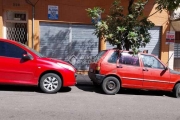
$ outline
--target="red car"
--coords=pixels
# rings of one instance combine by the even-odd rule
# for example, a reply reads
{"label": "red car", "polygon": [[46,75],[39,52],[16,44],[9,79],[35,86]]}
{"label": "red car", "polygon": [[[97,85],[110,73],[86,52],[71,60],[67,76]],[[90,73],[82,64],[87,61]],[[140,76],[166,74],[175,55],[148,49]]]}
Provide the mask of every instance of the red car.
{"label": "red car", "polygon": [[70,86],[72,86],[76,84],[76,69],[71,65],[61,60],[53,59],[45,57],[39,53],[23,44],[16,42],[12,40],[2,39],[0,39],[0,83],[2,84],[25,85],[32,85],[39,86],[43,92],[48,93],[55,93],[59,91],[61,87]]}
{"label": "red car", "polygon": [[159,60],[156,56],[148,54],[142,53],[137,54],[139,55],[133,55],[132,52],[116,50],[114,49],[110,49],[112,50],[106,50],[102,51],[96,56],[91,64],[90,63],[88,74],[90,78],[96,86],[97,85],[101,85],[103,90],[106,94],[116,94],[120,89],[121,88],[133,88],[137,89],[156,90],[169,91],[173,92],[174,96],[178,98],[180,97],[180,72],[175,71],[170,69]]}

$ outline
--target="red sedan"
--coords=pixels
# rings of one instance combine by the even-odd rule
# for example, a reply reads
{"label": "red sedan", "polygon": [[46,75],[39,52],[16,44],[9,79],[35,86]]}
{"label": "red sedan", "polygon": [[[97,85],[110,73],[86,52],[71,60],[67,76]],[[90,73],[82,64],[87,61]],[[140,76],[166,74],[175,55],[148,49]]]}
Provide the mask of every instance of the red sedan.
{"label": "red sedan", "polygon": [[76,84],[76,70],[73,66],[68,63],[61,60],[53,59],[45,57],[39,53],[23,44],[16,42],[12,40],[2,39],[0,39],[0,83],[2,84],[23,85],[32,85],[39,86],[43,92],[48,93],[55,93],[59,91],[61,87],[70,86],[72,86]]}

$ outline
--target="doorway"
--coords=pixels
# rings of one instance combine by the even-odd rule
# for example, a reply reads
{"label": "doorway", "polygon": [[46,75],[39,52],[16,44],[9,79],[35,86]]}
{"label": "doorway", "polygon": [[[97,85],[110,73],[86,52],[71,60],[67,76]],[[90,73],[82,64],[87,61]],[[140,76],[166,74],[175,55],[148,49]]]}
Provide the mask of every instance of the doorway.
{"label": "doorway", "polygon": [[12,40],[15,40],[16,41],[27,45],[28,44],[28,40],[27,36],[28,38],[27,25],[27,14],[25,12],[11,11],[6,11],[5,16],[5,38]]}

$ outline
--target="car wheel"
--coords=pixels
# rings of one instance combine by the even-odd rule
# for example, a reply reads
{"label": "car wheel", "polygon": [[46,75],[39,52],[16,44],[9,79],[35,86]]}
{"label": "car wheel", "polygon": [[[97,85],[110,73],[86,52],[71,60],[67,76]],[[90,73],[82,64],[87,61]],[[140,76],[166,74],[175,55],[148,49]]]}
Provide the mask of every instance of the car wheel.
{"label": "car wheel", "polygon": [[102,84],[102,88],[105,93],[111,95],[113,95],[117,93],[120,89],[120,83],[118,79],[114,77],[108,77],[104,79]]}
{"label": "car wheel", "polygon": [[180,83],[178,83],[177,85],[176,83],[174,90],[173,91],[174,97],[179,98],[180,98]]}
{"label": "car wheel", "polygon": [[59,91],[62,85],[62,83],[61,78],[56,74],[52,73],[48,73],[44,75],[43,75],[40,80],[40,87],[43,92],[51,94],[51,93],[55,93]]}

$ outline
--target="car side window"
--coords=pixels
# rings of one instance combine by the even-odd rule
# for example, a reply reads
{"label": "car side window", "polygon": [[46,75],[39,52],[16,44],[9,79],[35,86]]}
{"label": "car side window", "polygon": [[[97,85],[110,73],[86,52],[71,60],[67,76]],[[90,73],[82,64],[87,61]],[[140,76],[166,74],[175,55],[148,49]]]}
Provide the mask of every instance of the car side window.
{"label": "car side window", "polygon": [[5,53],[4,42],[1,42],[0,40],[0,56],[5,56]]}
{"label": "car side window", "polygon": [[141,55],[141,58],[143,62],[144,67],[155,68],[160,69],[164,69],[164,65],[156,58],[152,56],[146,55]]}
{"label": "car side window", "polygon": [[137,55],[133,55],[128,53],[121,53],[119,61],[121,64],[133,65],[134,66],[139,66],[139,59]]}
{"label": "car side window", "polygon": [[27,52],[19,47],[13,44],[6,42],[0,41],[0,56],[10,57],[15,58],[22,58],[23,54],[27,54]]}
{"label": "car side window", "polygon": [[110,57],[109,56],[108,62],[111,63],[116,63],[118,58],[118,51],[114,51]]}

